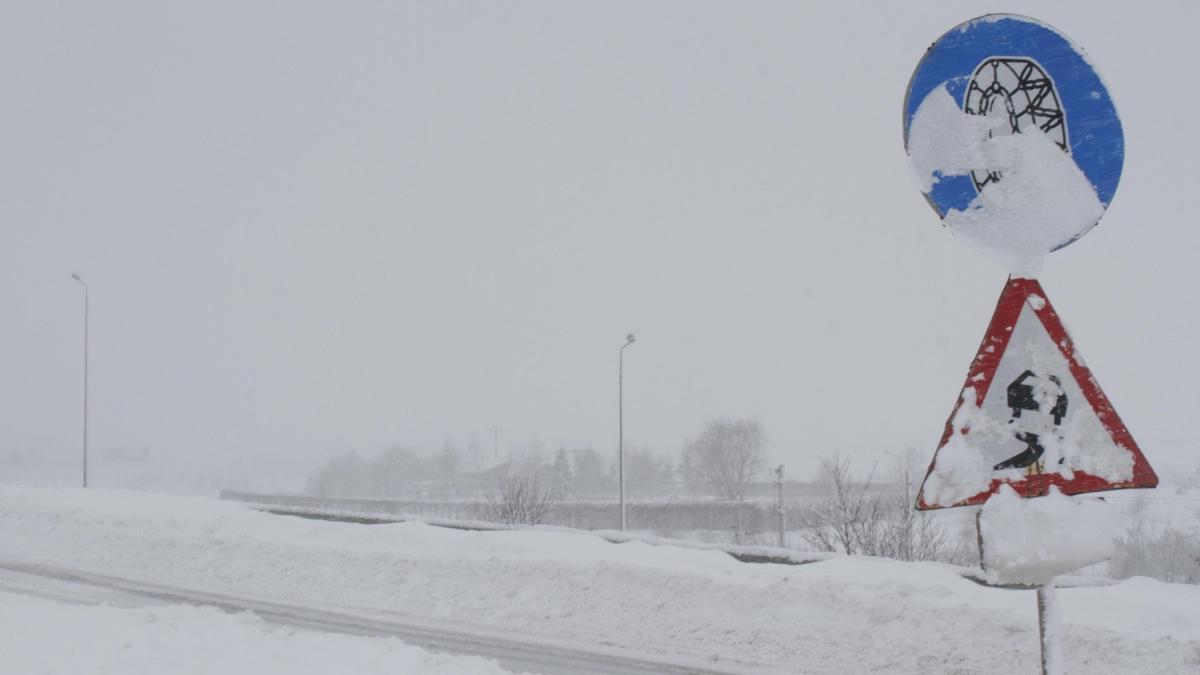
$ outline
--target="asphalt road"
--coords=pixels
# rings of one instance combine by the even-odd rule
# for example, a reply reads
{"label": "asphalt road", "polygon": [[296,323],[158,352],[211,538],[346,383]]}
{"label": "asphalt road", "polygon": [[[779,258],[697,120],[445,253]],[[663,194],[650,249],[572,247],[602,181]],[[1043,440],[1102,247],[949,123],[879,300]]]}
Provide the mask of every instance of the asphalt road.
{"label": "asphalt road", "polygon": [[462,655],[474,655],[496,660],[507,670],[548,675],[618,675],[679,674],[709,675],[753,672],[747,668],[703,667],[672,660],[653,660],[625,655],[616,651],[584,650],[572,646],[525,641],[505,636],[466,633],[408,623],[383,614],[354,613],[290,605],[167,586],[44,565],[0,560],[0,590],[78,604],[136,607],[169,604],[184,604],[214,606],[229,612],[251,611],[269,621],[310,630],[368,636],[394,637],[429,650]]}

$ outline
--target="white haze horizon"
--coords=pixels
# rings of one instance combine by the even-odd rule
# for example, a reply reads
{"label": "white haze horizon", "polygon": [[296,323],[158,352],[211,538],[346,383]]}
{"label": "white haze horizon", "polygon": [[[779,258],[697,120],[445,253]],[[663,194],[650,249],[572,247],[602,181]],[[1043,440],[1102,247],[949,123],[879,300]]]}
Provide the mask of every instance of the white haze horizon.
{"label": "white haze horizon", "polygon": [[[625,443],[672,456],[713,417],[757,417],[767,430],[770,458],[799,480],[813,476],[820,458],[839,451],[861,467],[885,466],[911,447],[924,463],[931,457],[1006,278],[1005,271],[945,232],[914,182],[901,140],[901,106],[908,79],[928,44],[954,25],[995,8],[983,2],[811,7],[793,3],[508,3],[278,4],[254,0],[167,7],[153,2],[9,4],[0,9],[0,78],[7,96],[0,168],[0,450],[71,468],[81,445],[82,290],[70,275],[78,272],[91,288],[90,448],[143,447],[179,467],[245,481],[267,472],[303,477],[335,452],[377,453],[393,443],[429,452],[472,438],[489,451],[498,426],[501,452],[540,445],[617,451],[617,353],[629,331],[639,337],[625,352]],[[1128,150],[1120,188],[1101,223],[1083,239],[1048,257],[1039,278],[1085,359],[1149,460],[1162,476],[1195,471],[1199,364],[1192,342],[1200,323],[1199,240],[1183,190],[1196,183],[1190,29],[1200,7],[1172,3],[1170,15],[1117,3],[1014,3],[1004,9],[1042,19],[1080,44],[1104,76],[1122,117]]]}

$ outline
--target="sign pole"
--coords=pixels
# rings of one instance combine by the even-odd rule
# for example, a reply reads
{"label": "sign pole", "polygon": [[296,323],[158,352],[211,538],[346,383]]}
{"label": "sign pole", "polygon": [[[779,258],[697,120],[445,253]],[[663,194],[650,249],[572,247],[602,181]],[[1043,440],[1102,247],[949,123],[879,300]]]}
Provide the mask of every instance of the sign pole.
{"label": "sign pole", "polygon": [[[1041,663],[1041,675],[1063,675],[1063,654],[1058,605],[1054,577],[1037,587],[1036,592]],[[987,569],[981,525],[982,510],[976,512],[976,536],[980,568],[986,574]]]}
{"label": "sign pole", "polygon": [[985,573],[987,572],[986,561],[985,562],[983,539],[981,526],[982,508],[976,511],[975,519],[976,539],[980,569]]}
{"label": "sign pole", "polygon": [[1037,588],[1037,602],[1041,651],[1041,675],[1063,675],[1063,653],[1061,643],[1061,631],[1059,619],[1059,612],[1055,587],[1055,582],[1053,578]]}

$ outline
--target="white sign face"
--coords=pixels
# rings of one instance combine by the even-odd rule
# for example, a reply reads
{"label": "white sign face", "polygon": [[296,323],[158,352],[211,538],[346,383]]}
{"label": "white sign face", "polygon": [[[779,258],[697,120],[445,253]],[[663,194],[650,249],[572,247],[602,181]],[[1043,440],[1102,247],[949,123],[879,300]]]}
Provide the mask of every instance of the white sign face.
{"label": "white sign face", "polygon": [[918,505],[924,509],[980,503],[1006,483],[1025,496],[1044,494],[1053,484],[1066,494],[1131,487],[1151,487],[1158,480],[1079,356],[1036,280],[1010,279],[981,348],[924,483]]}

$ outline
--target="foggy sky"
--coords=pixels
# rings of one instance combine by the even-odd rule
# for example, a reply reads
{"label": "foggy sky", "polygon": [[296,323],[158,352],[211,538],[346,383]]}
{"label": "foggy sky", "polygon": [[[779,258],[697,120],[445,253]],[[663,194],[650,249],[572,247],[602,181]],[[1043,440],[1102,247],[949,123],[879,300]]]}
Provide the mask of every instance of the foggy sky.
{"label": "foggy sky", "polygon": [[[626,352],[626,441],[671,455],[712,416],[758,416],[790,474],[810,476],[818,457],[839,450],[866,464],[911,447],[931,456],[1006,277],[1003,270],[944,232],[919,192],[902,149],[900,108],[909,76],[931,40],[961,21],[995,9],[994,3],[713,3],[255,2],[4,3],[0,8],[0,321],[0,449],[69,458],[80,446],[82,293],[69,274],[79,272],[91,287],[91,447],[138,446],[216,466],[236,461],[307,469],[334,450],[378,451],[394,441],[424,450],[475,436],[487,448],[498,425],[502,449],[539,442],[615,450],[617,353],[627,331],[640,337]],[[1128,151],[1122,181],[1107,215],[1090,235],[1048,258],[1041,280],[1089,365],[1153,465],[1161,470],[1196,470],[1198,280],[1196,219],[1195,4],[1011,2],[1005,10],[1038,16],[1084,46],[1105,77],[1123,119]]]}

